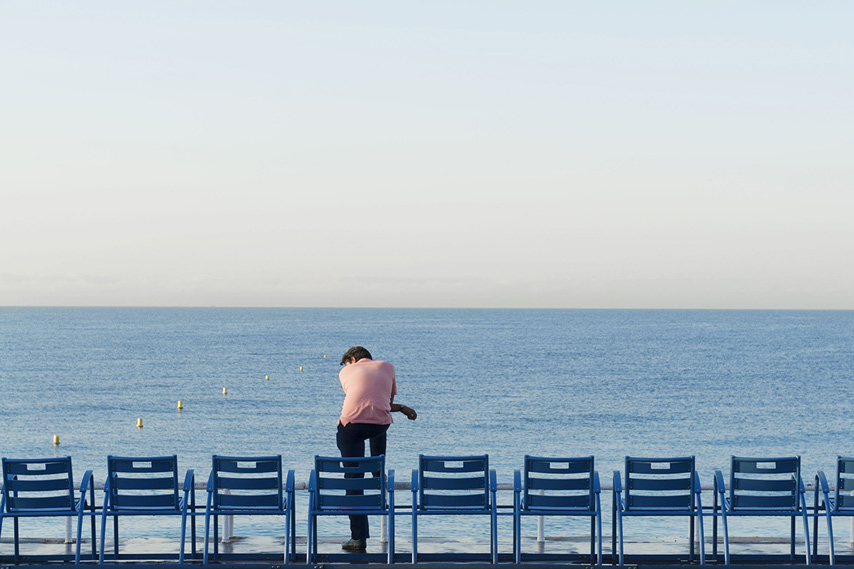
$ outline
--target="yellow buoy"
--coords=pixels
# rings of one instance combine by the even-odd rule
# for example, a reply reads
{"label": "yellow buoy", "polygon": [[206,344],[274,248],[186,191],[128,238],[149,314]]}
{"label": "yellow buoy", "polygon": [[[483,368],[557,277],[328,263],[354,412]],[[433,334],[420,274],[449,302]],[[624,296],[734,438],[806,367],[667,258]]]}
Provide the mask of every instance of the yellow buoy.
{"label": "yellow buoy", "polygon": [[301,365],[299,368],[300,371],[303,371],[303,367]]}
{"label": "yellow buoy", "polygon": [[326,356],[328,355],[324,354],[323,357],[325,359],[328,357]]}
{"label": "yellow buoy", "polygon": [[143,422],[142,418],[138,418],[137,424],[137,428],[142,428],[143,426]]}
{"label": "yellow buoy", "polygon": [[53,442],[54,446],[58,446],[60,443],[60,436],[58,435],[54,435],[53,438]]}
{"label": "yellow buoy", "polygon": [[266,375],[265,378],[265,380],[269,381],[270,378],[269,375]]}
{"label": "yellow buoy", "polygon": [[223,395],[226,395],[227,393],[227,391],[226,387],[223,387],[222,392]]}
{"label": "yellow buoy", "polygon": [[178,400],[177,407],[178,410],[182,410],[183,408],[183,404],[182,400]]}

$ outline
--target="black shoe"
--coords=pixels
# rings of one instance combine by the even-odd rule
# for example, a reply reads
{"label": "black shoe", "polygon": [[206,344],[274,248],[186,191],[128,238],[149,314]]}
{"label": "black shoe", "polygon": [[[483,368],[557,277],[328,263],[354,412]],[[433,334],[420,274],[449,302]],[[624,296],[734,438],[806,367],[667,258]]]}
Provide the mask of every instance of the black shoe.
{"label": "black shoe", "polygon": [[366,550],[366,539],[350,539],[342,544],[342,549],[350,551],[362,551]]}

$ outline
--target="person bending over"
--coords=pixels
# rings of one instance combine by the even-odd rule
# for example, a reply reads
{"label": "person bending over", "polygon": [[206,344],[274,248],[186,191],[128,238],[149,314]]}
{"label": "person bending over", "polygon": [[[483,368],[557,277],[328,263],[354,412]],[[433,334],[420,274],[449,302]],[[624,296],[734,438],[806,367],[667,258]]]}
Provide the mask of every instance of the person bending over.
{"label": "person bending over", "polygon": [[[371,457],[386,454],[387,431],[392,421],[392,412],[401,412],[411,421],[418,417],[415,409],[393,402],[397,391],[394,365],[386,361],[373,360],[369,351],[362,346],[355,346],[346,351],[341,360],[342,369],[339,374],[339,379],[345,395],[341,414],[337,428],[337,444],[342,457],[365,457],[365,441],[369,441]],[[365,550],[369,532],[368,517],[354,515],[350,517],[351,539],[342,544],[342,549],[354,551]]]}

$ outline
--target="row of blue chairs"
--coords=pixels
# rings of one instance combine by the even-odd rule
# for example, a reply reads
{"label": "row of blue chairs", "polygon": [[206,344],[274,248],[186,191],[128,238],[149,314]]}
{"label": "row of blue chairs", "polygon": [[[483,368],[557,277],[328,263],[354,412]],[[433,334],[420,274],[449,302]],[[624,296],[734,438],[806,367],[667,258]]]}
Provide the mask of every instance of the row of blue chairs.
{"label": "row of blue chairs", "polygon": [[[626,457],[625,476],[618,470],[613,476],[611,561],[624,565],[624,521],[639,516],[681,516],[689,518],[690,561],[696,560],[695,536],[699,537],[699,563],[705,565],[704,517],[713,516],[713,555],[717,557],[718,520],[723,528],[724,562],[730,564],[728,519],[741,516],[785,516],[791,518],[791,558],[795,559],[795,529],[798,518],[803,522],[807,565],[811,560],[808,517],[814,517],[813,552],[817,547],[819,517],[825,519],[830,544],[828,561],[835,563],[832,522],[835,516],[854,516],[854,497],[844,493],[854,490],[854,458],[839,457],[834,491],[823,472],[817,472],[813,510],[807,508],[799,457],[751,458],[732,457],[728,486],[721,471],[714,471],[713,505],[703,508],[700,481],[693,457],[651,458]],[[14,520],[15,561],[19,560],[18,518],[52,516],[75,516],[77,520],[75,563],[80,563],[83,518],[91,517],[92,555],[104,563],[107,519],[113,520],[113,559],[119,559],[119,517],[168,515],[181,517],[180,563],[185,563],[185,545],[188,520],[191,532],[191,557],[195,559],[196,510],[194,470],[188,470],[180,485],[176,455],[161,457],[109,457],[103,507],[96,508],[92,471],[85,471],[77,496],[74,488],[70,457],[31,460],[2,459],[3,493],[0,508],[0,536],[5,517]],[[523,469],[514,472],[513,506],[498,506],[496,472],[489,468],[489,456],[421,456],[411,478],[412,563],[418,563],[418,518],[425,515],[484,515],[490,518],[490,562],[498,563],[497,517],[508,513],[513,515],[513,559],[518,564],[525,560],[521,550],[521,523],[526,516],[578,516],[590,518],[590,563],[603,564],[601,487],[593,456],[569,458],[525,456]],[[285,519],[284,563],[296,559],[294,471],[283,472],[281,456],[231,457],[214,455],[207,490],[203,563],[210,562],[209,543],[213,542],[213,558],[218,558],[218,518],[224,515],[282,515]],[[386,471],[384,457],[349,458],[317,456],[309,481],[308,538],[307,563],[315,563],[318,553],[317,519],[324,516],[358,515],[385,516],[388,521],[387,563],[394,563],[394,521],[397,509],[394,499],[394,470]],[[96,517],[101,516],[100,550],[96,550]]]}

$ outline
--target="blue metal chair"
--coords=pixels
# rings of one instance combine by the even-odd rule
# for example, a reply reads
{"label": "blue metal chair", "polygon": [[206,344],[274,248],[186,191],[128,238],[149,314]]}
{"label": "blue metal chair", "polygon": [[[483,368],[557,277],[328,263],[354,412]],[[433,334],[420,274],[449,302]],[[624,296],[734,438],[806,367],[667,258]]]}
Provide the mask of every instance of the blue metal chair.
{"label": "blue metal chair", "polygon": [[17,563],[20,559],[19,542],[19,518],[30,517],[77,517],[75,563],[80,564],[82,528],[84,515],[89,515],[91,520],[92,559],[96,557],[96,544],[94,486],[91,469],[84,472],[79,491],[79,497],[75,496],[71,457],[41,459],[2,459],[3,483],[2,503],[0,503],[0,536],[2,532],[2,523],[5,518],[12,518],[14,523],[14,558]]}
{"label": "blue metal chair", "polygon": [[835,552],[833,536],[832,518],[838,516],[854,517],[854,495],[851,494],[854,489],[854,457],[847,457],[837,456],[837,468],[835,484],[835,490],[831,493],[826,476],[823,471],[818,471],[816,477],[814,504],[813,553],[817,555],[818,551],[818,540],[819,528],[818,517],[822,516],[822,511],[826,521],[829,544],[829,561],[831,565],[835,563]]}
{"label": "blue metal chair", "polygon": [[623,518],[635,516],[685,516],[689,518],[690,559],[693,563],[695,555],[695,521],[699,525],[700,565],[705,564],[704,538],[700,481],[695,469],[695,460],[693,456],[668,458],[648,458],[626,457],[625,464],[626,481],[624,490],[619,470],[614,472],[613,504],[612,533],[612,556],[616,546],[615,540],[619,537],[619,564],[624,565],[624,547]]}
{"label": "blue metal chair", "polygon": [[588,516],[591,522],[590,559],[591,563],[602,564],[602,538],[600,488],[599,476],[594,467],[594,457],[563,458],[534,457],[526,455],[524,459],[524,469],[521,475],[518,470],[514,472],[514,546],[515,560],[517,564],[522,562],[521,541],[521,519],[525,516]]}
{"label": "blue metal chair", "polygon": [[728,518],[736,516],[767,517],[772,516],[785,516],[791,518],[790,560],[795,560],[795,546],[796,518],[801,517],[803,524],[806,552],[806,563],[810,564],[811,557],[804,485],[800,473],[800,457],[748,458],[732,456],[729,490],[727,494],[723,475],[720,470],[716,470],[714,483],[713,554],[717,557],[717,518],[721,518],[724,534],[724,562],[730,564],[728,525]]}
{"label": "blue metal chair", "polygon": [[210,525],[213,517],[214,557],[218,556],[218,517],[222,515],[230,516],[243,515],[285,516],[284,563],[288,563],[295,555],[295,508],[294,497],[295,487],[293,470],[288,471],[283,491],[282,455],[253,457],[221,456],[213,455],[212,460],[212,468],[207,488],[208,493],[205,516],[205,541],[203,563],[209,564]]}
{"label": "blue metal chair", "polygon": [[419,469],[412,472],[412,563],[417,563],[418,549],[418,516],[427,515],[490,515],[490,553],[492,564],[497,563],[497,508],[496,499],[497,483],[495,471],[489,469],[488,456],[429,456],[419,455]]}
{"label": "blue metal chair", "polygon": [[[319,516],[354,515],[388,516],[388,541],[387,564],[393,564],[394,557],[394,471],[385,472],[385,458],[383,454],[375,457],[325,457],[315,456],[315,468],[310,472],[309,489],[308,533],[308,564],[314,563],[318,554],[318,540],[317,521]],[[364,475],[371,473],[370,478]]]}
{"label": "blue metal chair", "polygon": [[101,518],[101,527],[99,563],[103,564],[105,552],[105,537],[108,515],[113,517],[114,558],[119,560],[119,516],[181,516],[181,534],[179,563],[184,563],[186,530],[188,514],[191,519],[191,554],[195,557],[195,507],[194,470],[188,470],[184,479],[183,488],[179,486],[178,476],[177,455],[153,457],[125,457],[107,456],[107,478],[104,489],[105,495]]}

